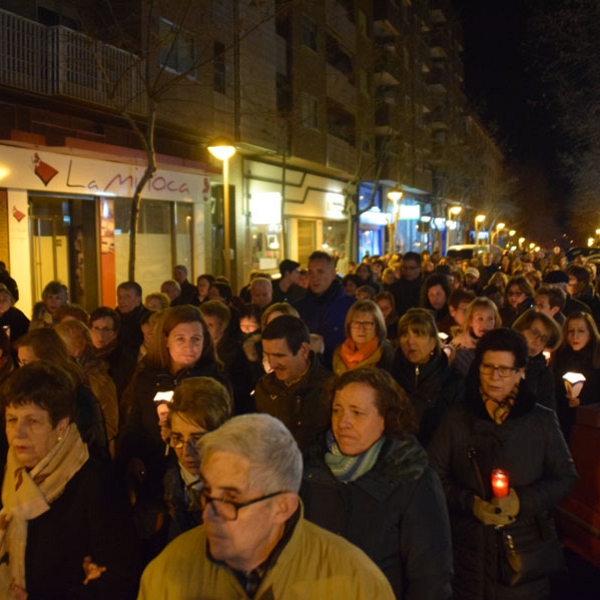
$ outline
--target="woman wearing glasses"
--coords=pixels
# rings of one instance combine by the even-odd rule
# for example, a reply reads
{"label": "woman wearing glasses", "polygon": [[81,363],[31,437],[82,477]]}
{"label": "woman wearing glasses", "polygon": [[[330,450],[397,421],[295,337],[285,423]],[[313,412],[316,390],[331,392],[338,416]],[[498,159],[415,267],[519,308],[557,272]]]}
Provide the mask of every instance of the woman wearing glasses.
{"label": "woman wearing glasses", "polygon": [[[523,383],[529,352],[525,336],[513,329],[499,328],[486,333],[478,343],[472,370],[469,375],[464,406],[450,408],[444,416],[428,449],[430,463],[440,476],[447,498],[453,537],[454,562],[453,599],[460,600],[475,598],[489,600],[493,598],[540,600],[549,598],[548,573],[541,570],[529,582],[510,586],[500,571],[499,536],[504,532],[525,531],[537,540],[541,528],[555,535],[554,526],[549,513],[570,490],[577,477],[571,457],[554,412],[536,403],[536,398]],[[492,492],[492,470],[505,470],[509,481],[506,497],[496,498]]]}
{"label": "woman wearing glasses", "polygon": [[[556,408],[559,420],[565,436],[569,441],[571,429],[575,422],[576,410],[577,406],[600,402],[600,335],[591,314],[586,312],[574,312],[567,317],[563,325],[564,340],[561,346],[556,352],[552,360],[552,366],[555,378],[556,396]],[[568,394],[562,377],[568,372],[580,373],[586,378],[579,394]]]}
{"label": "woman wearing glasses", "polygon": [[538,403],[551,409],[556,410],[554,375],[545,356],[544,351],[552,352],[562,343],[562,331],[557,321],[545,314],[529,309],[514,322],[513,329],[521,332],[527,341],[529,356],[525,374],[525,382],[536,397]]}
{"label": "woman wearing glasses", "polygon": [[207,377],[197,377],[184,380],[175,390],[169,409],[167,420],[170,445],[173,450],[170,463],[164,478],[165,498],[169,517],[168,532],[168,541],[202,522],[202,511],[196,490],[200,469],[200,460],[197,448],[197,444],[205,433],[215,430],[231,417],[231,399],[226,388],[215,380]]}
{"label": "woman wearing glasses", "polygon": [[449,523],[443,492],[438,477],[428,465],[427,454],[412,433],[416,430],[416,418],[410,400],[388,373],[378,369],[357,369],[345,373],[335,380],[330,400],[332,413],[330,430],[319,438],[307,451],[301,494],[307,519],[342,536],[363,550],[380,568],[390,582],[397,598],[445,600],[451,597],[450,583],[452,562]]}
{"label": "woman wearing glasses", "polygon": [[523,275],[518,275],[511,278],[507,283],[505,295],[504,304],[500,310],[500,315],[502,320],[502,324],[506,327],[510,327],[517,318],[527,310],[533,306],[534,296],[534,290],[528,279]]}
{"label": "woman wearing glasses", "polygon": [[393,346],[387,339],[387,330],[383,316],[379,307],[376,303],[370,300],[362,300],[354,303],[350,308],[346,316],[345,325],[346,340],[335,349],[333,357],[333,370],[336,375],[358,368],[369,367],[377,367],[391,372],[394,354]]}

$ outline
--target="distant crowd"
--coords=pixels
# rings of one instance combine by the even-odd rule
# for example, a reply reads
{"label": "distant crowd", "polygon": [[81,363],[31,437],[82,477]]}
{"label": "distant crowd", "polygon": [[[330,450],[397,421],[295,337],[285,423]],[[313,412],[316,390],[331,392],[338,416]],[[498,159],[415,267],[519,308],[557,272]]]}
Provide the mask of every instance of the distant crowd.
{"label": "distant crowd", "polygon": [[[499,534],[511,530],[515,540],[547,524],[556,538],[551,510],[569,493],[577,477],[568,446],[578,406],[600,402],[600,307],[595,264],[580,257],[569,263],[557,247],[549,252],[483,254],[459,261],[428,252],[366,257],[359,264],[319,250],[311,253],[306,265],[284,258],[276,276],[255,269],[237,295],[225,277],[204,273],[190,283],[187,267],[178,264],[158,289],[146,294],[135,280],[117,285],[117,307],[100,306],[91,312],[69,301],[69,290],[61,281],[48,282],[30,317],[18,309],[18,283],[0,262],[0,402],[4,423],[0,437],[0,455],[5,462],[0,519],[0,599],[97,598],[362,598],[437,599],[549,598],[552,567],[539,565],[532,577],[509,577],[499,566],[503,560]],[[510,477],[504,494],[497,494],[493,477],[499,468]],[[579,374],[579,381],[564,381],[566,373]]]}

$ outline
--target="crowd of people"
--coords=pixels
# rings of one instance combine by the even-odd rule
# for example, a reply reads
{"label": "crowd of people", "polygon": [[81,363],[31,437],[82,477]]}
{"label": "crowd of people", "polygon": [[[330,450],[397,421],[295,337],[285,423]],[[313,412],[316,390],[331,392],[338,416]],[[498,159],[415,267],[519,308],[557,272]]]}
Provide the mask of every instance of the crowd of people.
{"label": "crowd of people", "polygon": [[[100,306],[90,313],[70,300],[63,282],[48,282],[29,319],[18,307],[18,284],[0,284],[0,404],[4,420],[1,455],[5,462],[0,519],[0,599],[109,598],[152,600],[171,598],[391,598],[411,600],[545,599],[551,594],[550,566],[515,582],[503,575],[499,533],[536,532],[542,522],[555,532],[551,513],[578,478],[567,446],[578,405],[600,402],[600,309],[595,266],[580,259],[568,266],[559,248],[549,253],[506,255],[496,262],[490,253],[460,262],[426,252],[366,258],[358,265],[315,250],[305,266],[287,258],[279,264],[279,277],[253,270],[237,295],[225,277],[203,273],[191,284],[185,265],[176,265],[170,278],[145,295],[137,281],[121,282],[116,291],[116,307]],[[491,475],[499,469],[510,476],[505,495],[496,495]],[[580,390],[563,380],[568,371],[586,378]]]}

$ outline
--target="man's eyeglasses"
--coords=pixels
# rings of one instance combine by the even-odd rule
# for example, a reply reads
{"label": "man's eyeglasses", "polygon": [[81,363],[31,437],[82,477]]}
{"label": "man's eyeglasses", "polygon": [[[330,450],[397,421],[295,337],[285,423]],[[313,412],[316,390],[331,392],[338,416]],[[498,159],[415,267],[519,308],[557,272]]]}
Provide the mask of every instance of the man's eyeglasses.
{"label": "man's eyeglasses", "polygon": [[272,498],[286,492],[280,491],[268,494],[255,499],[243,502],[235,502],[211,497],[202,487],[198,490],[199,480],[188,485],[187,488],[194,488],[199,494],[199,499],[200,507],[203,512],[209,504],[217,517],[226,521],[233,521],[237,520],[239,510],[256,503]]}
{"label": "man's eyeglasses", "polygon": [[485,363],[480,364],[480,372],[485,375],[491,375],[496,371],[501,378],[508,377],[519,370],[515,367],[501,366],[495,366],[491,364]]}

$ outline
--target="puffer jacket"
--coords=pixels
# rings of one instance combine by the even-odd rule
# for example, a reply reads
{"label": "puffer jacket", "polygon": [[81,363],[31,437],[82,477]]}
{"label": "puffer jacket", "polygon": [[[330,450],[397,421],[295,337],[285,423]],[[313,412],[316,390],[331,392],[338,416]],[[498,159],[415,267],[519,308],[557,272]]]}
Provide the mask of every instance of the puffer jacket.
{"label": "puffer jacket", "polygon": [[[526,386],[521,386],[510,414],[502,425],[498,425],[489,417],[478,390],[479,380],[469,383],[465,405],[451,408],[445,414],[428,449],[431,465],[438,472],[446,493],[452,530],[455,574],[453,588],[455,600],[542,600],[548,596],[548,580],[543,579],[511,588],[501,585],[497,580],[497,533],[494,527],[483,525],[473,514],[474,497],[491,498],[491,470],[501,468],[509,472],[510,486],[515,489],[520,501],[517,525],[547,513],[570,491],[577,477],[573,462],[554,412],[536,403],[535,398]],[[478,482],[473,457],[476,459],[485,490]]]}
{"label": "puffer jacket", "polygon": [[406,358],[399,348],[395,355],[392,374],[399,385],[405,390],[416,409],[419,421],[419,431],[417,436],[422,446],[427,447],[446,409],[462,402],[464,398],[464,378],[450,367],[445,353],[441,352],[438,356],[434,355],[429,362],[423,365],[415,365]]}
{"label": "puffer jacket", "polygon": [[428,465],[426,452],[413,435],[395,439],[386,439],[375,464],[371,470],[352,482],[345,483],[337,481],[324,461],[326,446],[324,438],[310,448],[305,458],[305,469],[300,493],[304,503],[306,518],[322,527],[339,534],[360,548],[379,566],[390,582],[397,599],[424,600],[445,600],[451,596],[452,557],[449,524],[445,500],[438,477]]}

